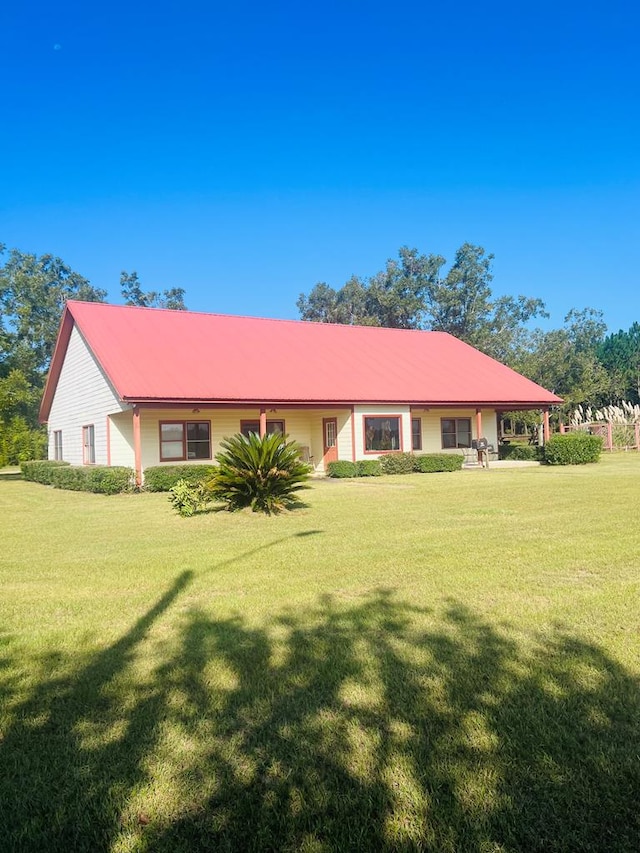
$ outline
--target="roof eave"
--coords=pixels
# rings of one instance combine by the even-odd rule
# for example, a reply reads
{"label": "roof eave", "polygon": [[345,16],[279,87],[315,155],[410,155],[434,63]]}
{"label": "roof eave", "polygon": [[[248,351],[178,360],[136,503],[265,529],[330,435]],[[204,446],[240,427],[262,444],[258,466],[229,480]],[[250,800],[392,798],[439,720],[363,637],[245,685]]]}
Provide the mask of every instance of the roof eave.
{"label": "roof eave", "polygon": [[61,320],[54,350],[51,360],[44,389],[39,412],[39,423],[47,423],[53,399],[66,353],[74,324],[74,320],[68,306],[65,306]]}
{"label": "roof eave", "polygon": [[289,406],[314,407],[321,406],[337,406],[350,407],[354,405],[387,405],[391,406],[406,405],[419,408],[459,408],[476,407],[493,408],[509,411],[520,409],[524,410],[549,407],[562,404],[563,400],[557,397],[551,400],[443,400],[437,401],[425,399],[407,400],[373,399],[342,399],[250,398],[213,398],[195,397],[187,398],[155,397],[146,397],[135,395],[123,395],[122,400],[130,405],[147,406],[237,406],[242,407],[247,406],[266,407]]}

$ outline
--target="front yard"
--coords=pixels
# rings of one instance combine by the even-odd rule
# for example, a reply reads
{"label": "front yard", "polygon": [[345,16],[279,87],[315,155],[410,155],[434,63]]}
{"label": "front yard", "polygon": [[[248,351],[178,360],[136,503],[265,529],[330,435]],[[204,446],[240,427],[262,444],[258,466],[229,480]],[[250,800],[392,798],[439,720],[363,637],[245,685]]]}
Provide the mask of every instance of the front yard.
{"label": "front yard", "polygon": [[527,468],[315,482],[301,496],[309,507],[281,517],[216,513],[180,520],[163,494],[105,496],[65,492],[0,476],[0,581],[0,825],[7,851],[352,851],[381,850],[483,851],[635,851],[640,848],[640,606],[640,453],[606,456],[597,466]]}

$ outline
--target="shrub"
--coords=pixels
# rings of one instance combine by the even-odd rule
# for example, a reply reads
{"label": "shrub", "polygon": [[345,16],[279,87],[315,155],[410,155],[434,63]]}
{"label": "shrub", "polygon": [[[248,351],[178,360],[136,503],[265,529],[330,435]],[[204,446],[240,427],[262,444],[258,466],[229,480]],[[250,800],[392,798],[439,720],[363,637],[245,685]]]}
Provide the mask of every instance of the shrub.
{"label": "shrub", "polygon": [[210,495],[204,483],[200,482],[192,482],[182,479],[177,482],[169,491],[169,500],[171,504],[182,517],[190,517],[197,513],[205,510],[210,499]]}
{"label": "shrub", "polygon": [[464,459],[463,455],[458,453],[452,453],[450,454],[442,453],[429,454],[419,455],[414,457],[414,471],[421,473],[448,472],[461,470]]}
{"label": "shrub", "polygon": [[580,432],[566,434],[554,435],[547,442],[544,449],[545,460],[548,464],[555,465],[584,464],[598,461],[602,450],[603,440],[600,436],[595,436]]}
{"label": "shrub", "polygon": [[510,444],[508,445],[501,445],[498,450],[499,459],[504,460],[508,459],[515,461],[531,461],[540,460],[542,455],[541,449],[538,445],[520,444]]}
{"label": "shrub", "polygon": [[370,459],[368,460],[361,460],[356,463],[356,475],[360,477],[381,476],[382,472],[380,461],[376,459]]}
{"label": "shrub", "polygon": [[26,480],[48,485],[52,483],[51,477],[54,470],[62,466],[69,466],[68,462],[49,460],[38,460],[34,461],[21,462],[21,467],[22,477]]}
{"label": "shrub", "polygon": [[269,514],[292,508],[298,503],[295,492],[306,487],[305,482],[309,477],[310,467],[301,460],[299,445],[276,433],[262,437],[250,432],[248,437],[240,434],[224,440],[221,445],[223,450],[216,455],[218,467],[207,487],[214,499],[223,502],[231,512],[246,507]]}
{"label": "shrub", "polygon": [[16,465],[29,460],[43,460],[46,455],[47,439],[47,431],[41,428],[32,429],[24,417],[16,415],[6,423],[0,423],[0,467],[7,465]]}
{"label": "shrub", "polygon": [[21,470],[25,479],[62,489],[90,492],[104,494],[115,494],[129,490],[133,484],[134,473],[132,469],[124,467],[112,467],[104,466],[82,467],[70,466],[68,462],[43,460],[22,463]]}
{"label": "shrub", "polygon": [[88,491],[88,469],[81,467],[70,466],[68,467],[62,467],[54,469],[51,473],[51,483],[55,488],[78,491]]}
{"label": "shrub", "polygon": [[84,467],[67,466],[54,469],[51,475],[51,482],[54,487],[67,490],[82,491],[110,495],[127,491],[132,488],[133,484],[134,473],[132,469],[124,467],[114,467],[104,466]]}
{"label": "shrub", "polygon": [[168,492],[181,480],[191,483],[202,483],[211,479],[216,469],[214,465],[196,464],[192,465],[152,466],[144,470],[144,490],[152,492]]}
{"label": "shrub", "polygon": [[358,476],[358,469],[356,463],[345,460],[341,460],[337,461],[329,462],[327,466],[327,476],[334,478],[350,478]]}
{"label": "shrub", "polygon": [[410,453],[400,452],[395,453],[390,453],[382,456],[379,461],[383,474],[404,474],[413,472],[414,468],[414,455]]}
{"label": "shrub", "polygon": [[86,490],[95,493],[110,495],[120,493],[131,490],[134,486],[134,471],[130,468],[117,466],[107,467],[98,466],[87,469]]}

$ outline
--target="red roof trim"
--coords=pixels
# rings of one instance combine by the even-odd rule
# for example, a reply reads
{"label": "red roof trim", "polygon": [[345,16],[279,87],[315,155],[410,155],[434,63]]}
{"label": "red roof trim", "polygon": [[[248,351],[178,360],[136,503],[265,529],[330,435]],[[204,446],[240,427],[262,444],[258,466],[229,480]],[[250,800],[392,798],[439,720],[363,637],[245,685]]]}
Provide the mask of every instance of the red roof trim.
{"label": "red roof trim", "polygon": [[412,400],[399,404],[397,400],[386,400],[382,399],[372,400],[303,400],[251,399],[173,398],[134,398],[124,397],[122,400],[132,405],[139,405],[143,407],[177,406],[230,407],[262,407],[266,406],[284,408],[316,408],[325,406],[350,410],[353,405],[359,406],[400,405],[418,408],[431,409],[462,408],[496,408],[507,411],[532,408],[543,408],[555,404],[538,400],[529,401],[481,400],[454,400],[448,401]]}

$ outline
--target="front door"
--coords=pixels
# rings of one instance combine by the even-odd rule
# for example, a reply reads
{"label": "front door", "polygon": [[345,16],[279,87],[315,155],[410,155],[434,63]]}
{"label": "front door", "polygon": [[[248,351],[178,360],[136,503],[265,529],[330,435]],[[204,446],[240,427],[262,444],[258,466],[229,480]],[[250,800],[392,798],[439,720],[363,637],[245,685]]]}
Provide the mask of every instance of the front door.
{"label": "front door", "polygon": [[323,453],[323,460],[325,471],[329,462],[337,461],[338,457],[337,450],[337,418],[323,418],[323,442],[324,446]]}

